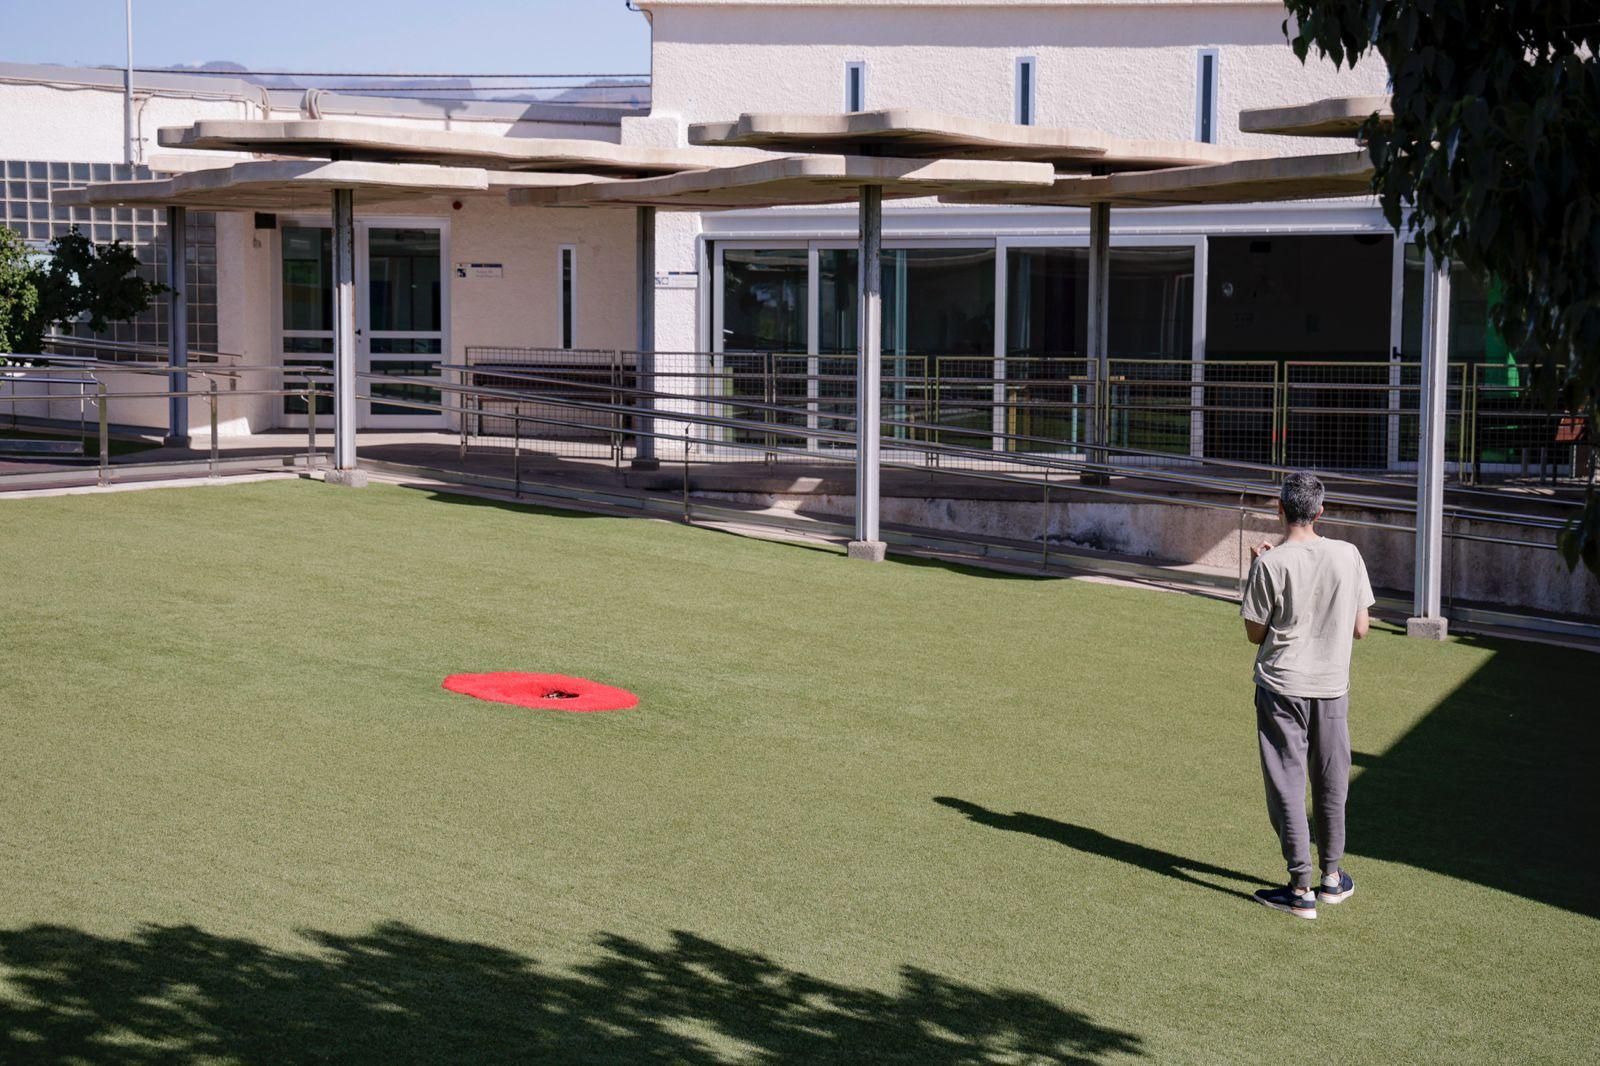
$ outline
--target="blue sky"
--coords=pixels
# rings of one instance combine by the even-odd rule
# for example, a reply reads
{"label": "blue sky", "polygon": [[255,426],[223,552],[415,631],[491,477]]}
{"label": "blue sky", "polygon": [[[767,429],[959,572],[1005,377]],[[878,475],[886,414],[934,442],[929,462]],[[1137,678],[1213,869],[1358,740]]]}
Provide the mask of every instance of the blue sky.
{"label": "blue sky", "polygon": [[[259,4],[235,0],[134,0],[135,66],[165,66],[227,59],[255,69],[381,72],[646,73],[649,65],[649,31],[644,16],[627,10],[622,0],[266,0]],[[124,62],[123,0],[0,0],[0,60],[94,65]]]}

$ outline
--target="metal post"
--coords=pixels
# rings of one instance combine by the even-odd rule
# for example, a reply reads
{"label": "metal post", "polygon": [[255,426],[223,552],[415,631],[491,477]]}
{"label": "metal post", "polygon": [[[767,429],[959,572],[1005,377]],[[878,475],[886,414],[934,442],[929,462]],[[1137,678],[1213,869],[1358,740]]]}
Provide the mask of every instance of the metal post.
{"label": "metal post", "polygon": [[316,465],[316,392],[314,386],[308,385],[304,395],[307,408],[307,462],[306,467],[308,472]]}
{"label": "metal post", "polygon": [[109,483],[109,433],[108,400],[105,383],[96,381],[98,420],[99,465],[98,484],[103,486]]}
{"label": "metal post", "polygon": [[656,207],[641,206],[636,209],[637,366],[636,378],[642,394],[636,402],[642,413],[636,416],[638,431],[635,437],[635,455],[631,467],[640,470],[659,470],[654,432],[656,424],[651,416],[656,404],[655,313]]}
{"label": "metal post", "polygon": [[335,320],[334,341],[334,468],[329,477],[331,483],[357,487],[365,484],[365,477],[357,471],[355,375],[356,351],[355,233],[352,189],[335,189],[332,195],[333,223],[333,259]]}
{"label": "metal post", "polygon": [[[169,205],[166,209],[169,353],[168,362],[174,368],[188,366],[188,340],[186,207]],[[164,444],[187,448],[190,444],[188,420],[188,381],[186,373],[175,370],[170,376],[169,423]]]}
{"label": "metal post", "polygon": [[1041,539],[1042,550],[1041,569],[1049,569],[1049,541],[1051,520],[1050,505],[1050,472],[1047,467],[1044,472],[1043,499],[1043,527]]}
{"label": "metal post", "polygon": [[1448,381],[1450,290],[1450,262],[1428,255],[1424,300],[1424,331],[1421,376],[1419,456],[1416,507],[1414,612],[1407,622],[1408,635],[1440,640],[1448,634],[1448,622],[1441,614],[1441,576],[1446,404]]}
{"label": "metal post", "polygon": [[210,424],[210,476],[214,477],[218,476],[219,451],[218,428],[219,421],[218,414],[218,387],[215,379],[211,377],[208,381],[209,386]]}
{"label": "metal post", "polygon": [[[1087,348],[1086,354],[1088,375],[1093,383],[1093,412],[1088,420],[1086,437],[1091,445],[1107,443],[1109,432],[1109,368],[1110,204],[1099,201],[1090,207],[1090,237],[1088,275]],[[1104,484],[1107,476],[1100,468],[1083,474],[1081,480],[1095,484]],[[1108,460],[1106,451],[1090,448],[1089,457],[1091,464],[1103,464]]]}
{"label": "metal post", "polygon": [[859,203],[857,407],[856,414],[856,510],[855,539],[848,544],[848,557],[880,562],[885,558],[886,546],[879,538],[881,414],[881,314],[882,310],[881,269],[882,189],[877,186],[861,186]]}
{"label": "metal post", "polygon": [[514,436],[513,451],[514,496],[521,497],[520,450],[521,404],[515,405],[512,419]]}

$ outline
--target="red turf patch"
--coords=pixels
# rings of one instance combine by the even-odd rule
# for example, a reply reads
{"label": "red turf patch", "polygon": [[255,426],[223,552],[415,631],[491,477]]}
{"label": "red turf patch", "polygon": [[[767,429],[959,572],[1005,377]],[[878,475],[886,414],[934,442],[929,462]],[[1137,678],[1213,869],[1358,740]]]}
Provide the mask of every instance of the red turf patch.
{"label": "red turf patch", "polygon": [[637,705],[639,699],[633,693],[585,679],[556,674],[536,674],[516,672],[496,672],[477,674],[456,674],[445,678],[442,688],[485,700],[530,708],[585,713],[628,709]]}

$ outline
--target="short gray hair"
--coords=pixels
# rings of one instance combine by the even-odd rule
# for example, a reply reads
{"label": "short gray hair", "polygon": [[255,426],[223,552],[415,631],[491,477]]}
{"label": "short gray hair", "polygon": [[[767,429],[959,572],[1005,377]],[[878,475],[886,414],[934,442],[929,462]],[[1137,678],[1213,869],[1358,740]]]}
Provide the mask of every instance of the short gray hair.
{"label": "short gray hair", "polygon": [[1290,525],[1302,526],[1311,524],[1322,511],[1325,497],[1325,489],[1321,481],[1313,474],[1306,472],[1295,472],[1286,476],[1281,487],[1280,499],[1284,515]]}

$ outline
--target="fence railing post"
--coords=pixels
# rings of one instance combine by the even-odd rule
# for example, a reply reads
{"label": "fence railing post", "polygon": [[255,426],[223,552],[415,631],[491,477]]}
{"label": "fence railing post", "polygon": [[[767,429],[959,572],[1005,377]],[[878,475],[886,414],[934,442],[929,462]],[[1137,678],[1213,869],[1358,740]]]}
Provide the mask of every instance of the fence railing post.
{"label": "fence railing post", "polygon": [[105,487],[109,481],[109,435],[108,396],[104,382],[96,380],[96,390],[98,414],[98,433],[99,455],[98,484]]}
{"label": "fence railing post", "polygon": [[1051,521],[1050,498],[1050,472],[1047,467],[1044,471],[1043,498],[1043,525],[1041,537],[1042,554],[1041,563],[1041,569],[1048,569],[1049,563],[1049,542]]}
{"label": "fence railing post", "polygon": [[684,431],[683,450],[683,474],[682,489],[683,521],[687,524],[692,524],[692,517],[690,507],[689,484],[689,468],[691,441],[690,429],[686,426]]}
{"label": "fence railing post", "polygon": [[514,495],[520,497],[521,493],[520,454],[520,448],[522,412],[521,403],[516,403],[512,416],[513,426],[513,457]]}
{"label": "fence railing post", "polygon": [[308,384],[304,394],[307,408],[307,467],[308,473],[316,464],[316,438],[317,426],[316,395],[314,385]]}
{"label": "fence railing post", "polygon": [[[469,431],[469,424],[468,405],[471,395],[462,395],[457,404],[457,409],[459,425],[459,460],[464,462],[467,456]],[[470,389],[474,387],[473,376],[470,368],[459,372],[460,382],[465,388]]]}
{"label": "fence railing post", "polygon": [[218,404],[219,400],[217,384],[215,378],[209,378],[210,431],[210,454],[209,477],[218,477],[219,449],[219,442],[218,435],[219,419]]}

